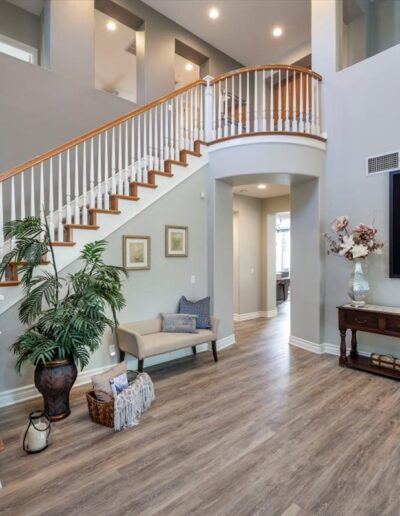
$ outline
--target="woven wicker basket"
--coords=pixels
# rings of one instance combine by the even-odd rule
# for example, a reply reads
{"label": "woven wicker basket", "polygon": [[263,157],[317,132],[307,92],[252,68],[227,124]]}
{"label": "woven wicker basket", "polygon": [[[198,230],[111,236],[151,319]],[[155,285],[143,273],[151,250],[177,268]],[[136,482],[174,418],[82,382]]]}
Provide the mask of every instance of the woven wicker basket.
{"label": "woven wicker basket", "polygon": [[[101,401],[96,398],[94,390],[92,390],[88,392],[87,391],[86,396],[89,414],[92,421],[96,423],[110,428],[114,428],[114,398],[104,391],[97,391],[102,392],[107,399],[107,401]],[[137,371],[128,371],[128,376],[129,384],[133,383],[138,373]]]}

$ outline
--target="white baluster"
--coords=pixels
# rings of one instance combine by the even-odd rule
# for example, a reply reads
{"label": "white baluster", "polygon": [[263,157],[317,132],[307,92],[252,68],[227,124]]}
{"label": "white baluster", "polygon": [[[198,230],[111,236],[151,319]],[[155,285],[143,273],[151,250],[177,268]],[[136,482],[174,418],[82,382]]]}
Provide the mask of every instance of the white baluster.
{"label": "white baluster", "polygon": [[186,90],[185,97],[185,149],[190,149],[190,143],[189,136],[190,138],[189,131],[189,106],[188,93]]}
{"label": "white baluster", "polygon": [[117,174],[118,188],[118,192],[119,194],[123,194],[123,173],[122,152],[122,124],[119,124],[118,129],[118,169]]}
{"label": "white baluster", "polygon": [[310,121],[310,108],[309,89],[309,77],[307,73],[306,76],[306,123],[305,130],[308,134],[310,131],[311,126]]}
{"label": "white baluster", "polygon": [[112,143],[111,156],[111,194],[116,194],[116,155],[115,134],[115,129],[113,126],[112,131],[112,140],[111,145]]}
{"label": "white baluster", "polygon": [[108,143],[108,131],[105,131],[104,152],[104,209],[108,210],[109,208],[110,210],[109,195],[109,186],[108,182],[109,174],[109,166]]}
{"label": "white baluster", "polygon": [[250,133],[250,87],[249,76],[249,72],[247,72],[247,76],[246,93],[246,133]]}
{"label": "white baluster", "polygon": [[148,157],[147,136],[147,112],[144,112],[144,129],[143,127],[144,133],[144,137],[143,141],[144,153],[143,151],[144,157],[144,165],[142,168],[142,176],[141,181],[143,182],[147,182],[147,175]]}
{"label": "white baluster", "polygon": [[[217,133],[216,122],[217,117],[216,110],[216,87],[215,83],[212,87],[212,117],[211,121],[212,125],[211,135],[211,139],[215,141]],[[200,135],[200,139],[202,140],[202,138]]]}
{"label": "white baluster", "polygon": [[310,77],[311,83],[311,133],[314,134],[316,133],[316,123],[315,94],[315,80],[313,76]]}
{"label": "white baluster", "polygon": [[278,131],[282,131],[283,126],[282,115],[282,94],[281,73],[281,69],[279,69],[278,74]]}
{"label": "white baluster", "polygon": [[124,183],[125,195],[129,195],[129,154],[128,133],[128,121],[125,122],[125,126],[124,153],[125,158],[124,169]]}
{"label": "white baluster", "polygon": [[138,119],[137,134],[138,142],[137,146],[138,150],[138,165],[136,181],[141,181],[142,179],[142,158],[141,137],[141,133],[142,129],[141,122],[141,116],[139,113]]}
{"label": "white baluster", "polygon": [[82,224],[86,226],[88,222],[87,201],[87,163],[86,144],[86,140],[83,143],[83,149],[82,168],[83,172],[82,185]]}
{"label": "white baluster", "polygon": [[183,99],[183,95],[180,95],[179,104],[180,102],[180,149],[184,149],[185,145],[185,141],[184,122],[184,116]]}
{"label": "white baluster", "polygon": [[275,129],[275,123],[274,116],[275,118],[274,107],[274,90],[273,81],[274,71],[275,70],[271,69],[270,82],[270,130],[272,133]]}
{"label": "white baluster", "polygon": [[294,69],[293,74],[293,90],[292,117],[292,128],[294,132],[298,132],[297,111],[297,91],[296,76],[296,72]]}
{"label": "white baluster", "polygon": [[57,238],[58,236],[58,241],[63,241],[64,237],[63,218],[63,205],[62,182],[62,155],[60,152],[59,156],[58,177],[58,233]]}
{"label": "white baluster", "polygon": [[258,75],[257,70],[255,70],[254,75],[254,121],[253,132],[258,132]]}
{"label": "white baluster", "polygon": [[49,206],[48,204],[49,209],[48,222],[49,229],[50,241],[54,241],[55,239],[54,213],[54,192],[53,169],[53,158],[50,158],[49,167]]}
{"label": "white baluster", "polygon": [[199,138],[198,116],[198,104],[199,86],[196,86],[194,90],[194,132],[193,137],[194,141],[198,140]]}
{"label": "white baluster", "polygon": [[175,105],[175,158],[178,162],[180,158],[179,135],[179,107],[178,98],[175,97],[175,101],[174,99]]}
{"label": "white baluster", "polygon": [[242,94],[242,75],[240,72],[239,77],[239,115],[238,130],[238,134],[242,134],[243,127],[242,120],[242,107],[243,103]]}
{"label": "white baluster", "polygon": [[102,157],[101,152],[101,134],[99,134],[98,137],[98,143],[97,164],[97,208],[100,209],[102,208],[102,165],[101,161]]}
{"label": "white baluster", "polygon": [[218,84],[218,116],[217,135],[217,139],[220,139],[222,136],[222,98],[221,85],[221,81],[219,81]]}
{"label": "white baluster", "polygon": [[89,207],[91,208],[95,208],[95,203],[94,182],[94,143],[93,138],[91,138],[90,143],[90,167],[89,171],[90,175],[89,180],[90,193],[89,200]]}
{"label": "white baluster", "polygon": [[170,124],[169,137],[170,151],[169,156],[170,154],[170,159],[173,160],[174,158],[174,122],[173,118],[174,114],[173,105],[173,100],[172,98],[170,104],[169,102],[170,120],[169,118]]}
{"label": "white baluster", "polygon": [[231,136],[235,135],[235,87],[234,89],[235,83],[235,77],[236,76],[232,75],[231,80]]}
{"label": "white baluster", "polygon": [[153,131],[153,124],[152,120],[153,116],[153,111],[152,109],[148,111],[149,121],[149,150],[148,167],[150,171],[154,168],[153,165]]}
{"label": "white baluster", "polygon": [[4,253],[4,229],[3,231],[4,223],[4,215],[3,208],[4,210],[3,199],[3,182],[0,181],[0,260],[2,260]]}
{"label": "white baluster", "polygon": [[21,220],[25,219],[25,196],[24,173],[23,171],[20,175],[21,180],[20,185],[20,218]]}
{"label": "white baluster", "polygon": [[193,150],[194,148],[194,143],[193,145],[194,139],[194,122],[193,103],[194,105],[193,98],[193,89],[191,89],[190,92],[190,145],[189,150]]}
{"label": "white baluster", "polygon": [[30,184],[30,215],[31,217],[35,217],[35,194],[34,175],[34,167],[31,168],[31,172],[30,179],[31,179]]}
{"label": "white baluster", "polygon": [[[199,138],[202,142],[204,139],[204,86],[200,84],[199,88],[200,98],[199,103],[200,101],[200,125]],[[215,110],[214,110],[212,115],[213,119],[214,129],[215,127]],[[215,106],[215,84],[214,86],[214,98],[213,96],[214,108]]]}
{"label": "white baluster", "polygon": [[70,151],[71,150],[67,149],[67,155],[66,176],[66,224],[71,224],[72,213],[71,204],[71,187],[70,166]]}
{"label": "white baluster", "polygon": [[320,117],[320,82],[317,78],[316,83],[316,134],[319,135],[321,134]]}
{"label": "white baluster", "polygon": [[75,158],[74,181],[74,223],[79,224],[80,222],[79,198],[79,182],[78,159],[78,146],[79,145],[75,146]]}
{"label": "white baluster", "polygon": [[224,137],[225,137],[229,136],[228,119],[228,86],[227,77],[225,80],[224,103]]}
{"label": "white baluster", "polygon": [[304,132],[304,120],[303,101],[303,72],[300,72],[300,91],[299,110],[299,130],[300,132]]}
{"label": "white baluster", "polygon": [[169,108],[169,104],[167,101],[165,104],[165,141],[164,150],[165,160],[168,160],[170,156],[169,155],[169,111],[168,106]]}
{"label": "white baluster", "polygon": [[130,181],[134,181],[135,179],[135,119],[136,118],[132,117],[131,122],[131,174]]}
{"label": "white baluster", "polygon": [[[163,104],[160,104],[160,170],[163,171],[164,169],[164,162],[165,158],[164,153],[164,111]],[[181,126],[181,131],[182,129],[182,124]]]}
{"label": "white baluster", "polygon": [[289,71],[287,68],[286,73],[286,81],[285,102],[285,131],[290,131],[289,107]]}
{"label": "white baluster", "polygon": [[[41,162],[40,171],[40,189],[39,193],[40,213],[40,220],[43,225],[45,221],[45,204],[44,183],[44,177],[43,162]],[[41,236],[42,240],[44,236],[44,231]]]}
{"label": "white baluster", "polygon": [[154,167],[156,170],[160,170],[159,158],[158,139],[158,106],[155,106],[154,111],[155,115],[154,124],[155,125],[154,130]]}
{"label": "white baluster", "polygon": [[265,132],[267,131],[266,109],[266,82],[265,69],[263,69],[262,74],[262,131]]}
{"label": "white baluster", "polygon": [[[16,219],[16,208],[15,187],[15,176],[12,176],[11,181],[11,211],[10,215],[11,217],[11,221],[17,220]],[[15,237],[11,237],[11,248],[13,249],[15,245]]]}

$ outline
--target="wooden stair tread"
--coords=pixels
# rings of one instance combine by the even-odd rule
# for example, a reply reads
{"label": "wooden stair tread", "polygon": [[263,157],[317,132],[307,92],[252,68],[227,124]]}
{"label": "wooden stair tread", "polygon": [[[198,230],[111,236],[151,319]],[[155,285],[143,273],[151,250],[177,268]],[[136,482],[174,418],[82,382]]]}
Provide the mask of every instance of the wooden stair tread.
{"label": "wooden stair tread", "polygon": [[179,152],[182,154],[188,154],[196,157],[200,157],[203,155],[200,152],[184,149],[183,150]]}
{"label": "wooden stair tread", "polygon": [[91,230],[95,230],[99,229],[99,226],[86,224],[86,225],[81,224],[77,224],[73,223],[74,224],[66,224],[63,226],[67,229],[80,229]]}
{"label": "wooden stair tread", "polygon": [[141,198],[137,196],[132,196],[120,194],[112,194],[111,193],[110,198],[126,200],[138,201]]}
{"label": "wooden stair tread", "polygon": [[150,170],[148,173],[148,175],[159,175],[165,177],[173,177],[173,174],[169,172],[165,172],[154,170]]}
{"label": "wooden stair tread", "polygon": [[121,211],[120,210],[110,209],[91,208],[90,208],[88,211],[90,212],[88,213],[97,213],[110,214],[114,214],[116,215],[121,213]]}
{"label": "wooden stair tread", "polygon": [[188,163],[181,161],[169,159],[167,160],[165,160],[166,165],[168,163],[185,167],[189,166],[188,165]]}
{"label": "wooden stair tread", "polygon": [[130,182],[130,185],[133,186],[139,186],[149,188],[157,188],[157,185],[152,184],[143,182],[132,181],[134,182]]}

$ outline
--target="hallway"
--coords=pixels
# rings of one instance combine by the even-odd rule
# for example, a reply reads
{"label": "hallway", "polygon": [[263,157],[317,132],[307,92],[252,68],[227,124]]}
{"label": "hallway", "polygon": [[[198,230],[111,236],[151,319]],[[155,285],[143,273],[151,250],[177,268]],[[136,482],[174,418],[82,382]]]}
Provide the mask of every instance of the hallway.
{"label": "hallway", "polygon": [[[41,404],[37,400],[0,410],[0,431],[7,449],[0,455],[0,476],[4,487],[0,494],[0,514],[37,515],[155,515],[216,515],[355,516],[398,515],[400,497],[392,482],[400,474],[400,417],[398,409],[400,394],[397,382],[338,367],[336,357],[315,355],[287,345],[289,333],[288,303],[279,305],[279,315],[272,320],[260,319],[236,324],[237,344],[221,352],[219,362],[214,364],[209,353],[203,353],[148,370],[155,382],[156,400],[151,410],[144,415],[139,426],[118,434],[89,422],[84,394],[88,387],[75,388],[73,395],[71,417],[54,425],[51,446],[43,454],[27,456],[20,449],[19,439],[27,413]],[[355,475],[361,466],[364,474]]]}

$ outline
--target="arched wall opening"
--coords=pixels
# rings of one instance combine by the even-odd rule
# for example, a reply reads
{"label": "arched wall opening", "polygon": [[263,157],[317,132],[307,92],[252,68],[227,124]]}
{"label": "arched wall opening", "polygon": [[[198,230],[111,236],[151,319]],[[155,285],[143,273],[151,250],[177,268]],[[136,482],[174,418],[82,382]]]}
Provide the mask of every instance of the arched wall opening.
{"label": "arched wall opening", "polygon": [[233,341],[234,286],[233,273],[233,186],[263,182],[290,185],[291,195],[290,211],[291,217],[291,344],[318,350],[321,339],[322,274],[323,254],[321,235],[322,186],[325,156],[325,143],[307,138],[297,138],[274,135],[268,139],[258,137],[226,141],[211,147],[209,153],[209,182],[208,186],[209,200],[209,288],[214,304],[214,311],[221,317],[221,338]]}

